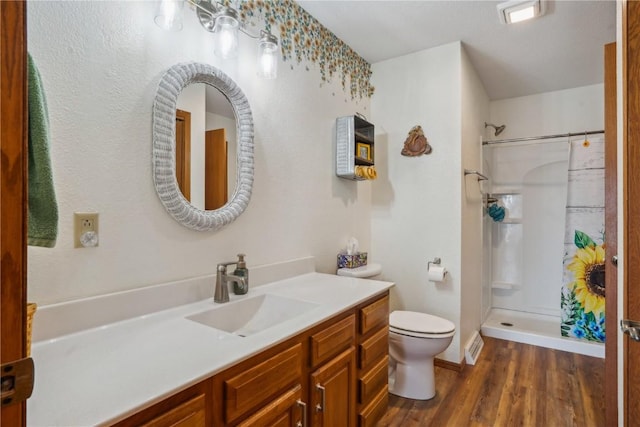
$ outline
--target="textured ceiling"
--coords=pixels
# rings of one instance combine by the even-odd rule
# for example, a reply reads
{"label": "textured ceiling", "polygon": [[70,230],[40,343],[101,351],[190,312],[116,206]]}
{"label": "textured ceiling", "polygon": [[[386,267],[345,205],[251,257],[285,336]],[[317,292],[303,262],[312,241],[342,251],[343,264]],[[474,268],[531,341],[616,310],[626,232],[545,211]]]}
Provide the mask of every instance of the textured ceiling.
{"label": "textured ceiling", "polygon": [[491,99],[502,99],[594,84],[603,82],[603,45],[615,41],[616,27],[616,6],[614,0],[586,1],[544,1],[545,15],[532,20],[510,25],[500,24],[495,1],[388,1],[298,0],[301,6],[344,41],[369,62],[373,63],[460,40],[463,44]]}

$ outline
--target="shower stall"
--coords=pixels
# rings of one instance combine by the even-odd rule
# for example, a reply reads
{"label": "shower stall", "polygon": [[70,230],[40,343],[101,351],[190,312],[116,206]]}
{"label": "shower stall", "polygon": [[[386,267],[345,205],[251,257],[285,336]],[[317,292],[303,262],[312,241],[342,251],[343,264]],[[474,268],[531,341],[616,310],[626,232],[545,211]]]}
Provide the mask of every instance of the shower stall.
{"label": "shower stall", "polygon": [[483,335],[604,358],[604,344],[595,342],[599,338],[604,339],[604,313],[597,298],[597,285],[592,289],[584,286],[586,274],[591,274],[596,282],[599,277],[595,267],[581,265],[581,259],[594,260],[604,249],[604,134],[601,130],[582,133],[491,141],[483,145],[483,174],[488,177],[481,188],[485,194],[485,207],[499,206],[500,215],[495,215],[496,209],[485,209],[483,225],[482,331]]}

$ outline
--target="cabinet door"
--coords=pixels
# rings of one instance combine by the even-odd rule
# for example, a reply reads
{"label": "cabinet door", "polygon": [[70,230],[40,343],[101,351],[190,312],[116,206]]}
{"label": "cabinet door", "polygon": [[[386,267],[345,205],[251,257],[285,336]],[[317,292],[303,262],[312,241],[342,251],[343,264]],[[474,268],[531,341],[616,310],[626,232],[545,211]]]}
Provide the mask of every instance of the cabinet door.
{"label": "cabinet door", "polygon": [[302,394],[300,385],[297,385],[279,397],[249,418],[237,426],[240,427],[296,427],[302,425],[302,417],[305,412],[301,398]]}
{"label": "cabinet door", "polygon": [[356,404],[355,349],[352,347],[324,365],[311,374],[310,392],[311,396],[310,400],[312,416],[312,426],[334,427],[338,426],[345,427],[355,427]]}

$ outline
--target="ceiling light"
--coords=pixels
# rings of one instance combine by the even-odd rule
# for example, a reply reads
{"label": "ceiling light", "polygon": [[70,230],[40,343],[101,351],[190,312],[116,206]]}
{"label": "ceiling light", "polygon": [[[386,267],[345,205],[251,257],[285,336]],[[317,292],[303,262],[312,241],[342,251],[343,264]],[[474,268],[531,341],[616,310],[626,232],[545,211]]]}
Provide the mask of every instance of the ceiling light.
{"label": "ceiling light", "polygon": [[540,0],[511,0],[506,2],[498,4],[497,7],[498,12],[501,22],[507,24],[519,22],[543,15],[542,4]]}

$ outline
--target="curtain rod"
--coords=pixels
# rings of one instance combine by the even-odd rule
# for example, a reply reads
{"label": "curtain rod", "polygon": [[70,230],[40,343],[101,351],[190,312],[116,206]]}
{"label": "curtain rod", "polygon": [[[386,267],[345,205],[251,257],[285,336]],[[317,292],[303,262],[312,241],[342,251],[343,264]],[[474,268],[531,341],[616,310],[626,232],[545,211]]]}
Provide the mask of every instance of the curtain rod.
{"label": "curtain rod", "polygon": [[603,134],[605,130],[598,130],[596,131],[588,131],[575,133],[571,133],[551,135],[540,136],[534,137],[525,137],[499,140],[485,141],[482,142],[482,145],[488,145],[513,142],[526,141],[557,138],[565,137],[582,136],[597,134]]}

